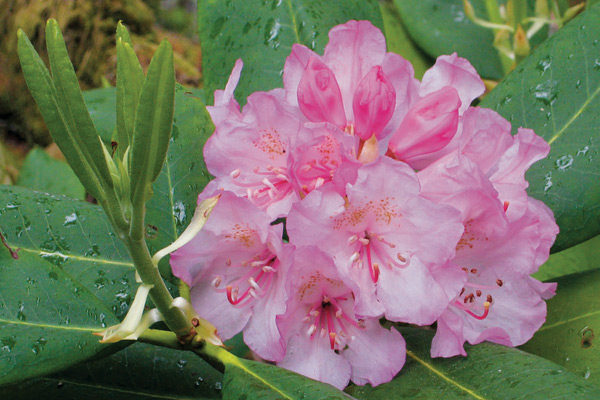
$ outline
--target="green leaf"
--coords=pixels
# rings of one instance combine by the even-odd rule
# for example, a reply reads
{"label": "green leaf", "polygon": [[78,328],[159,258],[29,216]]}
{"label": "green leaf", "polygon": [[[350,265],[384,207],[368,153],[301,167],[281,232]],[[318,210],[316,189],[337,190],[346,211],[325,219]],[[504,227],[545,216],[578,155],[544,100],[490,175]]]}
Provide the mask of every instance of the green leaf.
{"label": "green leaf", "polygon": [[282,368],[272,365],[239,358],[221,348],[216,348],[219,360],[225,365],[225,372],[223,382],[223,398],[228,399],[347,399],[352,397],[328,384],[316,381]]}
{"label": "green leaf", "polygon": [[51,157],[42,149],[36,147],[29,152],[20,171],[17,185],[57,195],[64,195],[83,200],[85,197],[85,190],[72,170],[67,164]]}
{"label": "green leaf", "polygon": [[0,385],[15,382],[50,373],[80,362],[109,347],[98,343],[98,338],[90,334],[116,322],[127,311],[136,287],[133,266],[122,243],[116,238],[104,213],[99,206],[68,198],[49,195],[13,186],[0,186],[0,227],[6,243],[0,249],[0,345]]}
{"label": "green leaf", "polygon": [[[482,77],[490,79],[501,79],[504,75],[500,59],[496,50],[493,46],[494,37],[491,30],[475,25],[465,16],[463,7],[462,0],[447,0],[442,2],[435,0],[421,0],[417,2],[409,0],[393,0],[410,35],[430,56],[434,57],[455,52],[460,56],[468,59]],[[479,17],[487,16],[483,1],[471,1]]]}
{"label": "green leaf", "polygon": [[433,60],[421,51],[408,34],[398,11],[392,0],[383,0],[380,3],[388,51],[399,54],[411,63],[414,69],[416,78],[421,79],[426,70],[432,66]]}
{"label": "green leaf", "polygon": [[541,266],[539,271],[532,276],[541,281],[548,281],[566,275],[593,269],[600,267],[598,260],[600,260],[600,235],[596,237],[560,252],[552,254],[547,262]]}
{"label": "green leaf", "polygon": [[[204,144],[213,131],[213,126],[208,113],[203,102],[181,86],[177,85],[175,97],[175,114],[172,133],[167,156],[162,171],[153,185],[154,195],[146,205],[147,241],[149,249],[152,254],[172,243],[185,229],[191,220],[196,207],[198,195],[210,180],[210,176],[204,163],[202,151]],[[167,256],[159,264],[163,276],[170,276],[171,272]]]}
{"label": "green leaf", "polygon": [[522,347],[525,351],[533,353],[562,365],[570,371],[585,378],[590,382],[600,386],[600,350],[598,341],[600,333],[600,309],[597,295],[600,291],[600,269],[571,275],[557,279],[558,285],[556,296],[547,302],[548,312],[546,323],[534,336],[531,340]]}
{"label": "green leaf", "polygon": [[138,104],[144,81],[144,74],[138,58],[133,49],[132,43],[126,28],[119,21],[117,29],[117,102],[116,106],[117,126],[118,150],[122,160],[127,149],[131,145],[134,129],[134,125]]}
{"label": "green leaf", "polygon": [[[202,99],[204,93],[200,90],[190,89],[176,84],[174,121],[167,156],[161,172],[153,185],[154,196],[146,203],[146,241],[151,254],[167,246],[174,241],[190,222],[196,206],[198,195],[211,179],[203,160],[202,150],[206,141],[213,131],[213,126]],[[105,132],[112,132],[115,128],[115,88],[84,92],[84,96],[93,96],[97,106],[91,115],[97,127],[103,122]],[[162,274],[174,283],[167,256],[159,264]]]}
{"label": "green leaf", "polygon": [[135,343],[125,349],[109,357],[72,368],[58,374],[0,389],[0,398],[15,400],[27,400],[37,398],[48,400],[84,399],[139,400],[168,399],[221,399],[222,375],[193,353],[180,351],[139,343]]}
{"label": "green leaf", "polygon": [[150,64],[142,90],[136,115],[129,162],[129,174],[131,185],[131,197],[134,208],[144,203],[148,198],[147,190],[152,182],[155,181],[162,168],[166,155],[172,127],[174,110],[175,76],[172,49],[168,41],[163,41],[156,51]]}
{"label": "green leaf", "polygon": [[[504,77],[502,65],[497,50],[493,47],[494,38],[492,30],[476,25],[465,16],[462,0],[423,0],[419,1],[405,0],[393,0],[412,39],[427,52],[430,56],[434,57],[455,52],[460,56],[469,60],[481,76],[488,79],[500,80]],[[484,1],[471,1],[476,13],[479,18],[488,19]],[[547,29],[542,29],[529,40],[533,48],[543,41],[547,35]],[[533,13],[533,7],[534,1],[529,0],[528,4],[531,16]],[[499,1],[500,5],[507,1]]]}
{"label": "green leaf", "polygon": [[[69,119],[65,116],[63,98],[59,99],[57,89],[45,65],[22,30],[18,30],[18,51],[22,69],[28,86],[41,112],[45,122],[52,135],[54,140],[60,148],[76,174],[91,195],[98,199],[103,199],[103,183],[86,146],[82,146],[80,134],[70,123]],[[89,147],[94,148],[93,144],[95,140],[100,141],[96,138],[90,138]]]}
{"label": "green leaf", "polygon": [[245,64],[235,96],[243,105],[247,96],[254,91],[265,91],[282,86],[282,71],[285,59],[290,53],[293,43],[300,43],[320,53],[328,41],[328,31],[337,24],[345,23],[352,19],[365,19],[382,29],[383,25],[377,0],[348,0],[338,1],[304,0],[269,1],[257,0],[236,0],[228,1],[200,0],[198,4],[198,22],[201,41],[203,45],[203,67],[204,87],[211,102],[214,90],[224,88],[236,59],[241,58]]}
{"label": "green leaf", "polygon": [[46,42],[53,81],[56,88],[58,103],[62,113],[73,134],[73,138],[77,143],[80,150],[85,156],[87,161],[98,176],[107,187],[112,187],[112,179],[106,163],[104,152],[102,148],[103,145],[94,126],[84,101],[78,81],[67,51],[65,43],[56,20],[49,19],[46,26]]}
{"label": "green leaf", "polygon": [[84,91],[83,95],[91,117],[102,140],[109,149],[111,146],[111,142],[116,126],[116,119],[115,115],[116,105],[116,88],[113,87],[109,88],[103,88]]}
{"label": "green leaf", "polygon": [[551,362],[516,349],[488,343],[484,343],[474,346],[465,346],[469,357],[455,357],[447,359],[431,359],[429,354],[433,335],[432,331],[414,328],[402,328],[401,332],[407,342],[407,361],[400,373],[389,383],[373,388],[369,386],[351,386],[345,390],[357,398],[373,400],[394,398],[445,399],[469,399],[488,400],[569,398],[574,399],[595,399],[600,397],[600,389]]}
{"label": "green leaf", "polygon": [[495,109],[512,123],[514,132],[519,127],[531,128],[551,144],[550,156],[530,167],[526,177],[530,184],[528,194],[543,201],[553,210],[561,231],[552,251],[559,251],[600,234],[600,186],[598,182],[600,175],[600,141],[597,136],[600,123],[600,25],[600,5],[596,5],[566,25],[528,57],[482,101],[481,106]]}

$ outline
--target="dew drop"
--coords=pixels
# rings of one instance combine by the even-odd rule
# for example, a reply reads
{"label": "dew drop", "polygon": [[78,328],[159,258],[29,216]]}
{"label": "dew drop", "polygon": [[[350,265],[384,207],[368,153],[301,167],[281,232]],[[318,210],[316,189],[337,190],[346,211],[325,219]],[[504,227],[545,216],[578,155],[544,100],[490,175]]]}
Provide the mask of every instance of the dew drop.
{"label": "dew drop", "polygon": [[571,167],[574,161],[573,156],[569,155],[564,155],[556,160],[556,168],[561,171],[564,171]]}

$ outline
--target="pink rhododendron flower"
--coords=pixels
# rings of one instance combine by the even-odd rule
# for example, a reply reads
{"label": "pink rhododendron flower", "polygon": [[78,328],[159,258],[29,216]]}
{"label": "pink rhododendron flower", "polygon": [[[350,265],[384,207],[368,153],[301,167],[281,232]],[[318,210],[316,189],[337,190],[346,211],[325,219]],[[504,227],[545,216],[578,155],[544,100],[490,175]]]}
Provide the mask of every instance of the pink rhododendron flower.
{"label": "pink rhododendron flower", "polygon": [[284,312],[286,296],[284,288],[287,269],[286,258],[291,246],[282,242],[282,225],[270,225],[272,219],[246,199],[237,197],[233,193],[225,191],[212,211],[202,230],[190,242],[171,254],[171,266],[175,275],[191,286],[192,304],[197,312],[216,326],[220,337],[225,340],[244,329],[244,337],[247,344],[263,358],[274,360],[283,356],[283,349],[275,322],[276,315]]}
{"label": "pink rhododendron flower", "polygon": [[369,383],[374,386],[391,380],[404,364],[406,355],[404,340],[394,328],[388,330],[379,325],[379,317],[361,318],[354,310],[354,293],[339,277],[332,258],[314,247],[299,247],[294,254],[294,261],[287,280],[287,289],[289,296],[286,313],[276,319],[287,346],[286,355],[278,365],[343,389],[350,379],[358,385]]}
{"label": "pink rhododendron flower", "polygon": [[[432,356],[450,357],[459,354],[466,355],[463,344],[467,339],[472,345],[486,340],[512,346],[520,345],[529,339],[545,320],[546,308],[544,300],[552,296],[556,284],[543,284],[529,277],[548,256],[550,246],[558,231],[547,207],[524,194],[528,208],[521,218],[512,221],[507,214],[512,204],[508,201],[503,201],[493,183],[475,163],[463,153],[454,153],[442,158],[419,173],[424,195],[440,203],[450,205],[461,211],[465,231],[457,245],[455,257],[451,261],[451,269],[463,269],[466,279],[464,286],[438,321],[438,329],[432,345]],[[516,186],[524,179],[520,173],[511,174]],[[526,157],[512,157],[516,160],[531,158],[531,154]]]}
{"label": "pink rhododendron flower", "polygon": [[419,83],[414,77],[412,66],[400,56],[387,52],[383,34],[368,21],[351,21],[333,28],[322,56],[296,43],[284,65],[283,88],[251,94],[243,111],[233,96],[243,64],[238,59],[225,89],[215,92],[215,105],[208,108],[216,129],[203,150],[208,170],[216,177],[199,196],[199,201],[219,193],[221,197],[199,234],[170,257],[174,273],[191,286],[192,302],[198,313],[216,326],[224,340],[243,330],[245,343],[261,357],[295,371],[343,389],[348,383],[377,385],[391,380],[405,362],[405,341],[395,329],[383,329],[379,318],[419,325],[437,324],[431,356],[448,357],[465,353],[464,342],[475,344],[486,340],[510,346],[522,345],[545,322],[546,300],[554,294],[555,286],[529,277],[547,259],[558,230],[551,211],[544,204],[527,196],[525,172],[533,163],[547,155],[550,147],[530,129],[521,129],[512,137],[510,124],[494,111],[470,107],[471,102],[482,93],[485,86],[470,63],[456,55],[440,56]]}
{"label": "pink rhododendron flower", "polygon": [[297,246],[315,244],[334,258],[340,275],[346,284],[353,288],[356,296],[356,311],[363,315],[375,316],[384,313],[388,319],[419,324],[431,324],[446,307],[449,301],[440,283],[430,271],[430,267],[444,264],[452,254],[462,231],[458,212],[452,208],[438,205],[419,196],[419,183],[413,171],[405,164],[383,158],[359,168],[356,183],[347,185],[345,197],[334,191],[325,189],[312,192],[301,202],[295,203],[289,215],[287,227],[291,242]]}

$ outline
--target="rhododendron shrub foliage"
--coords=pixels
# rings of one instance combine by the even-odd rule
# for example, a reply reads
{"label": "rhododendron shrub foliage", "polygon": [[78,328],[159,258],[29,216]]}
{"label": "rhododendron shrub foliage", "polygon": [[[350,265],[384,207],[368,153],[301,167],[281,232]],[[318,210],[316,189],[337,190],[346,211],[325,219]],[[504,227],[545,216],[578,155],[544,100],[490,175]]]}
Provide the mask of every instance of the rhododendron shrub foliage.
{"label": "rhododendron shrub foliage", "polygon": [[191,286],[191,302],[198,313],[212,323],[224,341],[242,331],[245,342],[260,358],[343,389],[348,383],[377,385],[390,381],[403,366],[406,357],[405,340],[395,328],[381,320],[436,328],[431,348],[431,357],[466,355],[464,343],[475,344],[488,341],[513,347],[525,343],[546,320],[546,300],[554,295],[555,284],[540,282],[529,276],[547,259],[558,230],[548,206],[526,195],[525,171],[549,152],[549,144],[527,128],[512,137],[510,124],[494,111],[470,106],[485,91],[483,82],[469,62],[455,54],[439,57],[420,82],[414,77],[412,65],[397,54],[387,52],[383,34],[368,21],[351,21],[333,28],[322,56],[296,43],[284,65],[283,88],[251,94],[242,108],[234,97],[244,60],[237,61],[225,89],[216,92],[214,106],[208,108],[216,129],[204,148],[205,165],[215,178],[199,196],[199,204],[217,199],[201,231],[171,255],[173,273]]}

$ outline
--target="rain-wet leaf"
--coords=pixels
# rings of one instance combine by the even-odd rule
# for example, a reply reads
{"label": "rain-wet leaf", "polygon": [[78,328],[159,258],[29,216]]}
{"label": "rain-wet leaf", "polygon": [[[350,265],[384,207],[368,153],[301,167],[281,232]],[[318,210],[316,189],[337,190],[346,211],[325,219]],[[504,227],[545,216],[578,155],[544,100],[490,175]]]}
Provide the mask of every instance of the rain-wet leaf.
{"label": "rain-wet leaf", "polygon": [[20,171],[17,185],[48,193],[59,195],[64,195],[78,199],[85,199],[85,190],[75,174],[67,164],[51,157],[43,150],[39,148],[34,148],[28,154]]}
{"label": "rain-wet leaf", "polygon": [[282,72],[285,59],[289,54],[294,43],[300,43],[318,52],[322,52],[328,40],[328,31],[334,26],[352,19],[366,19],[383,30],[380,10],[377,0],[353,0],[333,1],[311,0],[246,0],[220,1],[200,0],[198,4],[198,15],[200,38],[203,45],[203,69],[204,85],[210,103],[215,89],[222,89],[225,85],[237,58],[242,58],[244,65],[240,82],[236,90],[236,97],[243,105],[247,96],[254,91],[265,91],[282,86]]}
{"label": "rain-wet leaf", "polygon": [[25,382],[0,389],[0,399],[25,400],[40,398],[45,400],[90,399],[135,400],[172,399],[221,398],[222,375],[195,354],[138,343],[135,343],[125,349],[109,357],[72,368],[52,376]]}
{"label": "rain-wet leaf", "polygon": [[[422,0],[418,1],[408,0],[394,0],[411,38],[432,57],[436,57],[457,52],[459,56],[466,58],[471,62],[481,76],[488,79],[502,79],[504,75],[502,65],[497,51],[493,45],[494,37],[491,30],[474,24],[464,14],[463,0]],[[486,20],[487,14],[484,1],[471,1],[477,16]],[[532,46],[538,45],[545,37],[548,29],[543,29],[531,39]],[[532,10],[534,1],[529,0],[529,6]]]}
{"label": "rain-wet leaf", "polygon": [[586,379],[590,382],[600,386],[600,301],[598,295],[600,291],[600,269],[566,276],[557,279],[558,287],[556,296],[547,302],[548,310],[547,321],[531,340],[522,347],[525,351],[533,353],[562,365],[568,370]]}
{"label": "rain-wet leaf", "polygon": [[116,94],[116,88],[112,87],[110,88],[105,88],[89,90],[83,92],[83,96],[94,124],[102,140],[110,150],[111,141],[116,125]]}
{"label": "rain-wet leaf", "polygon": [[426,70],[433,64],[433,60],[420,50],[407,33],[406,29],[397,9],[392,0],[383,0],[380,3],[388,51],[399,54],[406,59],[411,62],[414,69],[416,78],[421,79]]}
{"label": "rain-wet leaf", "polygon": [[537,280],[544,281],[552,280],[565,275],[600,268],[600,235],[596,237],[557,253],[552,254],[547,262],[541,266],[539,271],[533,275]]}
{"label": "rain-wet leaf", "polygon": [[516,349],[488,343],[483,343],[476,346],[465,346],[469,357],[455,357],[447,359],[431,359],[429,354],[433,332],[415,328],[402,328],[401,332],[407,342],[407,361],[400,373],[389,383],[373,388],[368,385],[363,387],[351,386],[345,390],[358,399],[372,400],[396,398],[401,399],[469,399],[488,400],[569,398],[574,399],[597,399],[600,395],[600,388],[569,372],[559,365],[534,355]]}
{"label": "rain-wet leaf", "polygon": [[0,249],[0,385],[18,381],[54,372],[87,359],[108,346],[98,344],[98,338],[90,334],[118,322],[127,310],[136,286],[133,266],[123,245],[114,235],[102,209],[98,206],[64,197],[54,196],[14,186],[0,186],[0,227],[5,243]]}
{"label": "rain-wet leaf", "polygon": [[600,234],[600,137],[597,130],[600,125],[600,23],[600,5],[597,4],[569,23],[528,57],[482,101],[481,106],[494,109],[511,122],[514,130],[521,126],[533,129],[552,145],[550,155],[530,168],[526,176],[530,184],[528,194],[543,201],[553,210],[561,231],[552,250],[557,252]]}

